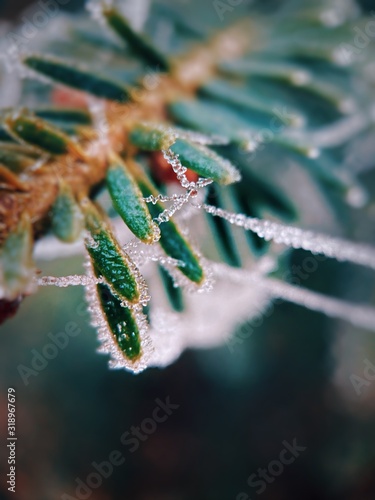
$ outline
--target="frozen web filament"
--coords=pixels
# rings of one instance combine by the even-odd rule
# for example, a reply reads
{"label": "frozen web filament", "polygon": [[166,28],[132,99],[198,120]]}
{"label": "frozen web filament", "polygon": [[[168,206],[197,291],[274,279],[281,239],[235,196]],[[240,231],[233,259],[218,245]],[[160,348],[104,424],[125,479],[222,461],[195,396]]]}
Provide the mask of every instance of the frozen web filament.
{"label": "frozen web filament", "polygon": [[220,217],[232,224],[254,232],[260,237],[268,241],[272,240],[277,243],[283,244],[296,249],[303,249],[311,252],[315,254],[322,254],[328,257],[334,258],[340,261],[346,261],[366,266],[375,270],[375,249],[369,246],[355,243],[306,230],[269,221],[230,212],[214,206],[205,204],[203,207],[206,212],[214,216]]}
{"label": "frozen web filament", "polygon": [[337,299],[276,279],[264,277],[261,273],[245,271],[240,271],[221,264],[213,264],[213,268],[215,275],[224,275],[232,282],[253,284],[265,290],[274,299],[279,299],[296,304],[311,310],[322,313],[330,317],[347,321],[358,327],[373,331],[375,328],[375,309],[367,306],[353,304],[349,302]]}

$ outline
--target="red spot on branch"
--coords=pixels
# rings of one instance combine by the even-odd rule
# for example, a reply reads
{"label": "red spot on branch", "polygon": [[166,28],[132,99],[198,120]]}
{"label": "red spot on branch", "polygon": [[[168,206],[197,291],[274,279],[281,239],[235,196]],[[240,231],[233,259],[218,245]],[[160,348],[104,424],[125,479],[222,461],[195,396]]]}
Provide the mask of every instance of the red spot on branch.
{"label": "red spot on branch", "polygon": [[[165,159],[161,152],[155,152],[151,154],[151,160],[150,164],[152,172],[155,177],[159,182],[167,184],[175,183],[179,183],[179,182],[171,166]],[[199,176],[194,172],[188,169],[185,175],[190,182],[197,182]]]}
{"label": "red spot on branch", "polygon": [[23,298],[23,296],[19,296],[14,300],[10,301],[5,299],[0,299],[0,324],[1,324],[8,319],[14,316],[16,313]]}

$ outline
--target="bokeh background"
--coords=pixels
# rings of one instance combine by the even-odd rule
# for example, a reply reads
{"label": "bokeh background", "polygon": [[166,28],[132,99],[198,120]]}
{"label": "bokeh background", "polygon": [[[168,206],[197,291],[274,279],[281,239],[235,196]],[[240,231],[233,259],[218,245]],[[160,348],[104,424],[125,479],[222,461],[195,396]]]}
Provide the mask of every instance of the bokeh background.
{"label": "bokeh background", "polygon": [[[85,482],[94,469],[92,463],[107,461],[112,450],[119,450],[126,459],[88,498],[95,500],[232,500],[244,498],[271,500],[373,500],[375,496],[375,376],[357,393],[352,382],[352,375],[363,376],[366,359],[375,365],[375,339],[373,334],[286,303],[279,303],[259,327],[248,325],[248,334],[241,344],[203,351],[188,351],[173,365],[163,370],[151,369],[137,376],[123,371],[109,371],[106,358],[95,353],[97,345],[95,330],[88,326],[88,316],[76,308],[84,301],[81,288],[58,289],[46,288],[23,303],[17,316],[2,326],[0,331],[1,415],[1,461],[0,499],[8,498],[5,480],[6,392],[8,387],[15,387],[17,392],[17,494],[8,497],[23,500],[56,500],[66,493],[76,499],[76,477]],[[374,274],[361,268],[326,260],[304,283],[305,287],[348,300],[375,303]],[[20,364],[30,367],[34,349],[40,352],[49,340],[48,334],[61,332],[69,320],[76,323],[81,331],[42,371],[29,377],[27,386],[23,383],[18,368]],[[132,453],[119,440],[133,426],[139,426],[152,415],[157,399],[167,399],[180,406]],[[306,448],[260,495],[247,482],[249,476],[278,458],[285,445],[294,441]],[[374,220],[375,206],[373,202],[365,216],[360,212],[344,214],[351,234],[361,241],[375,242]],[[44,274],[62,275],[69,268],[69,274],[81,273],[81,258],[74,258],[44,264]],[[3,20],[15,20],[28,2],[9,0],[0,3]],[[361,177],[375,200],[375,174],[370,171]],[[302,263],[307,254],[301,251],[291,254],[292,263]],[[375,9],[374,1],[363,1],[366,8]],[[81,2],[69,2],[69,8],[80,8]]]}

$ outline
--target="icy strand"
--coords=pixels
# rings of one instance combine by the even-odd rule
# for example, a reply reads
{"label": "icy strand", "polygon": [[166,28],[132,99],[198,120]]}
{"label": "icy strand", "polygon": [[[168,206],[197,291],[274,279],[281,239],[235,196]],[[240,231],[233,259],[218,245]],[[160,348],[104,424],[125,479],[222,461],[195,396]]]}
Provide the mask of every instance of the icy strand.
{"label": "icy strand", "polygon": [[[171,207],[167,208],[162,212],[153,220],[159,224],[159,225],[164,222],[168,222],[173,215],[180,210],[189,202],[190,198],[195,198],[199,195],[199,190],[202,186],[197,188],[198,189],[192,188],[188,189],[186,193],[182,195],[172,195],[171,199],[175,200],[175,202]],[[160,196],[159,194],[157,198],[152,196],[148,197],[153,199],[149,200],[153,203]],[[201,179],[208,182],[204,186],[210,184],[212,181],[209,179]],[[169,198],[168,196],[164,198]]]}
{"label": "icy strand", "polygon": [[334,298],[296,286],[280,280],[265,277],[259,272],[246,271],[235,269],[223,264],[212,263],[212,268],[215,275],[220,276],[225,276],[228,280],[239,284],[254,283],[256,287],[260,287],[268,292],[271,297],[281,299],[304,307],[311,310],[322,313],[330,317],[344,320],[349,322],[356,326],[375,332],[375,309],[362,305],[356,305],[349,302]]}
{"label": "icy strand", "polygon": [[136,238],[132,238],[132,239],[122,246],[122,250],[126,252],[130,256],[135,253],[136,253],[136,249],[138,248],[141,243],[141,241]]}
{"label": "icy strand", "polygon": [[193,196],[196,192],[195,190],[191,190],[186,193],[186,194],[181,196],[171,207],[167,208],[162,212],[153,220],[159,224],[160,224],[164,222],[168,222],[173,215],[178,211],[188,202],[190,197]]}
{"label": "icy strand", "polygon": [[375,309],[369,307],[358,305],[354,305],[348,302],[333,298],[274,279],[265,279],[260,281],[260,285],[268,290],[273,297],[282,299],[305,307],[308,309],[322,313],[330,317],[341,319],[349,322],[354,325],[371,331],[375,331]]}
{"label": "icy strand", "polygon": [[159,202],[169,202],[174,201],[172,202],[178,201],[183,199],[187,196],[186,195],[182,195],[174,194],[170,196],[160,194],[156,196],[151,195],[147,197],[143,198],[146,203],[151,203],[154,205]]}
{"label": "icy strand", "polygon": [[[144,306],[146,306],[151,297],[149,296],[147,283],[132,259],[130,259],[129,255],[125,250],[125,258],[127,267],[129,268],[137,284],[139,292],[139,297],[138,302]],[[85,239],[87,247],[98,248],[100,244],[92,238],[92,237],[88,232]],[[123,304],[131,309],[137,306],[127,300],[123,300]],[[134,248],[138,240],[133,239],[126,245]],[[113,292],[115,295],[116,293],[114,290]]]}
{"label": "icy strand", "polygon": [[[167,256],[161,248],[157,246],[142,245],[141,249],[134,245],[126,245],[126,251],[136,266],[141,267],[149,262],[156,262],[163,266],[170,274],[176,287],[180,287],[189,293],[208,293],[212,291],[215,283],[211,262],[204,258],[203,256],[193,243],[190,241],[191,246],[201,265],[204,271],[204,278],[203,283],[197,284],[188,279],[181,271],[181,267],[187,265],[183,261]],[[185,228],[180,226],[180,231],[185,237],[189,238],[188,232]]]}
{"label": "icy strand", "polygon": [[284,225],[279,223],[248,217],[242,214],[236,214],[204,203],[203,208],[208,213],[220,217],[235,225],[254,232],[260,237],[268,241],[272,240],[277,243],[283,244],[296,249],[303,249],[314,254],[321,254],[342,261],[346,261],[365,266],[370,268],[375,269],[375,248],[366,245],[358,244],[338,238],[336,238],[291,226]]}
{"label": "icy strand", "polygon": [[151,261],[160,263],[162,265],[164,264],[176,267],[186,266],[184,262],[167,256],[158,246],[151,246],[143,244],[138,239],[134,238],[122,247],[122,248],[129,256],[137,267],[141,267]]}
{"label": "icy strand", "polygon": [[206,194],[204,190],[199,190],[197,196],[194,200],[194,204],[190,199],[190,202],[184,205],[183,209],[179,211],[175,218],[179,223],[184,223],[189,222],[195,217],[199,216],[199,212],[197,211],[196,207],[201,205],[206,199]]}
{"label": "icy strand", "polygon": [[168,256],[162,251],[160,247],[156,246],[151,247],[147,245],[142,245],[142,248],[140,249],[134,247],[129,249],[128,254],[136,265],[140,267],[150,262],[158,262],[161,264],[165,264],[177,267],[185,266],[185,262],[173,258]]}
{"label": "icy strand", "polygon": [[184,267],[186,264],[182,261],[164,255],[160,255],[156,253],[145,254],[141,250],[138,255],[138,259],[135,260],[139,266],[145,265],[149,262],[156,262],[162,265],[167,265],[175,267]]}
{"label": "icy strand", "polygon": [[197,248],[193,244],[192,246],[193,250],[199,260],[204,272],[204,278],[203,283],[198,284],[193,282],[183,274],[176,264],[177,263],[169,261],[159,262],[169,273],[174,283],[175,287],[179,287],[188,293],[197,294],[207,294],[213,291],[215,283],[214,274],[212,270],[211,262],[204,258]]}
{"label": "icy strand", "polygon": [[199,178],[197,182],[190,182],[186,176],[187,168],[182,165],[179,159],[179,155],[174,153],[172,150],[168,149],[169,150],[163,150],[162,152],[165,159],[171,166],[176,175],[178,180],[183,188],[193,190],[197,190],[202,188],[212,183],[212,179]]}
{"label": "icy strand", "polygon": [[96,278],[92,276],[80,275],[71,275],[69,276],[59,277],[49,276],[45,276],[36,278],[37,286],[49,286],[62,287],[62,288],[70,286],[89,286],[87,285],[102,283],[104,278]]}

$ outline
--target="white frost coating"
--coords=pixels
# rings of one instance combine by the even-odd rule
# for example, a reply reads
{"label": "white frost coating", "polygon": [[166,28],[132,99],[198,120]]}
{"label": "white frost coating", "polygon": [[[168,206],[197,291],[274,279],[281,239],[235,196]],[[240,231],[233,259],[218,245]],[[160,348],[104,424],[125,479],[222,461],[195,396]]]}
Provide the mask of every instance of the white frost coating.
{"label": "white frost coating", "polygon": [[[149,332],[155,349],[150,361],[150,366],[164,367],[175,361],[186,348],[199,348],[206,349],[220,346],[227,342],[235,329],[249,319],[262,313],[266,308],[270,300],[268,291],[250,286],[247,280],[239,284],[228,281],[226,273],[216,273],[215,278],[215,284],[210,293],[205,294],[204,297],[196,293],[184,294],[185,310],[181,313],[172,312],[163,291],[162,286],[156,274],[152,273],[148,281],[153,299],[150,313],[152,326]],[[257,263],[255,268],[257,272],[262,273],[270,269],[262,263]],[[217,306],[225,303],[225,307]]]}
{"label": "white frost coating", "polygon": [[91,317],[92,326],[97,329],[100,346],[97,352],[110,355],[109,367],[113,369],[126,369],[138,373],[147,368],[151,356],[153,352],[153,347],[150,339],[148,335],[148,324],[140,306],[132,308],[140,334],[141,349],[142,353],[139,359],[133,360],[127,359],[122,351],[119,347],[110,329],[101,309],[94,278],[90,264],[86,264],[88,277],[91,278],[90,284],[85,287],[85,295]]}
{"label": "white frost coating", "polygon": [[198,193],[197,189],[189,189],[185,194],[178,197],[171,207],[167,208],[154,219],[159,225],[164,222],[168,222],[173,215],[180,210],[189,202],[190,198],[196,197]]}
{"label": "white frost coating", "polygon": [[[188,180],[186,176],[187,168],[183,166],[179,158],[179,155],[174,153],[171,149],[162,151],[164,158],[172,168],[176,175],[178,180],[183,188],[196,191],[214,182],[210,179],[204,178],[199,178],[197,182],[192,182]],[[226,170],[226,174],[231,182],[237,182],[241,180],[241,174],[230,161],[218,155],[212,150],[200,144],[195,144],[195,147],[202,152],[202,154],[209,157],[214,161],[215,161]]]}
{"label": "white frost coating", "polygon": [[315,254],[322,254],[328,257],[334,258],[340,261],[346,261],[366,266],[375,270],[375,248],[365,245],[355,243],[306,230],[266,220],[262,220],[231,212],[206,204],[202,206],[207,213],[220,217],[235,225],[254,232],[260,237],[268,241],[270,240],[295,248],[303,249],[311,252]]}
{"label": "white frost coating", "polygon": [[[159,246],[150,246],[142,243],[138,240],[134,239],[127,243],[123,248],[135,265],[139,268],[151,261],[157,262],[165,268],[170,274],[176,286],[182,287],[188,293],[192,293],[205,294],[211,292],[214,286],[213,274],[211,270],[211,263],[205,259],[195,245],[186,227],[179,225],[179,229],[182,235],[189,240],[189,244],[193,252],[199,261],[204,273],[204,279],[202,283],[198,284],[193,282],[186,277],[178,267],[185,267],[185,263],[176,259],[167,256]],[[155,299],[151,293],[152,298]]]}
{"label": "white frost coating", "polygon": [[[342,319],[362,328],[375,330],[375,310],[362,306],[358,306],[297,287],[278,280],[267,278],[267,274],[274,268],[275,263],[271,258],[265,257],[248,269],[237,269],[218,263],[204,262],[205,272],[210,268],[211,280],[215,279],[215,284],[208,289],[203,301],[196,287],[189,288],[192,293],[184,294],[185,310],[178,314],[171,311],[157,275],[153,269],[148,277],[152,297],[151,308],[151,317],[152,327],[147,334],[147,323],[140,310],[135,309],[137,320],[142,327],[144,357],[140,361],[133,363],[126,359],[116,343],[101,312],[96,293],[96,280],[92,275],[67,278],[85,286],[87,299],[94,326],[98,329],[98,337],[101,344],[99,352],[111,355],[110,368],[125,368],[138,373],[148,366],[163,367],[175,361],[185,349],[190,347],[199,348],[210,348],[221,345],[227,341],[235,328],[251,318],[263,313],[272,298],[279,298],[325,314],[331,317]],[[177,283],[185,288],[186,283],[182,283],[179,276],[172,271],[180,263],[167,257],[163,262],[161,249],[152,249],[145,246],[144,250],[133,250],[142,264],[158,261],[169,270]],[[218,308],[217,304],[225,304],[225,307]]]}
{"label": "white frost coating", "polygon": [[35,279],[38,286],[54,286],[63,288],[70,286],[88,286],[88,285],[101,283],[104,281],[103,278],[96,278],[92,276],[82,275],[73,275],[69,276],[58,277],[50,276],[43,276]]}
{"label": "white frost coating", "polygon": [[[245,321],[262,313],[272,299],[277,298],[300,305],[314,311],[320,312],[330,317],[346,320],[356,326],[373,331],[375,327],[375,309],[349,303],[298,287],[266,276],[275,266],[274,260],[266,256],[250,269],[243,270],[232,268],[223,264],[209,262],[211,272],[215,278],[215,287],[206,295],[204,301],[197,293],[184,294],[185,310],[178,314],[170,310],[156,273],[152,272],[149,279],[153,297],[151,305],[151,318],[152,328],[147,332],[146,320],[141,311],[135,310],[138,323],[142,328],[144,356],[141,361],[134,363],[128,361],[118,347],[102,314],[96,293],[96,278],[87,276],[86,293],[93,324],[99,331],[98,337],[101,344],[99,352],[111,355],[110,368],[124,368],[137,372],[141,371],[149,366],[163,367],[175,361],[185,349],[192,347],[197,348],[212,348],[223,344],[228,341],[233,331]],[[216,304],[225,304],[225,308],[218,308]],[[177,262],[168,262],[176,266]]]}
{"label": "white frost coating", "polygon": [[161,264],[170,274],[176,287],[180,287],[189,294],[203,294],[208,295],[213,291],[216,285],[211,267],[211,263],[206,259],[203,258],[199,251],[191,245],[195,254],[197,257],[204,273],[204,279],[202,283],[197,284],[188,279],[173,263],[166,261]]}
{"label": "white frost coating", "polygon": [[[151,297],[148,292],[148,287],[146,282],[143,276],[140,272],[137,266],[126,251],[122,251],[122,257],[126,265],[130,271],[136,283],[139,295],[138,303],[142,305],[142,306],[146,306]],[[86,248],[100,248],[100,243],[92,238],[91,234],[86,231],[85,242]],[[138,307],[125,299],[121,298],[123,305],[132,309]],[[129,245],[133,244],[130,241]]]}

